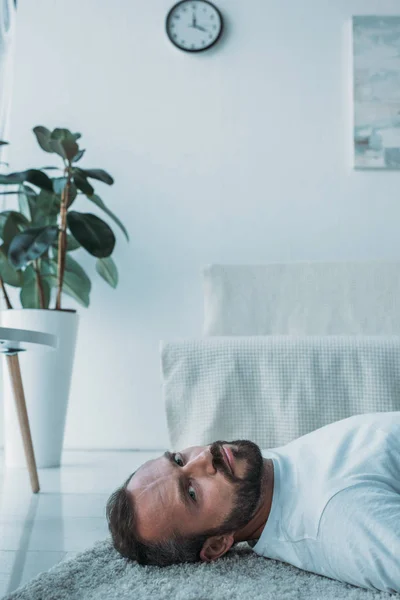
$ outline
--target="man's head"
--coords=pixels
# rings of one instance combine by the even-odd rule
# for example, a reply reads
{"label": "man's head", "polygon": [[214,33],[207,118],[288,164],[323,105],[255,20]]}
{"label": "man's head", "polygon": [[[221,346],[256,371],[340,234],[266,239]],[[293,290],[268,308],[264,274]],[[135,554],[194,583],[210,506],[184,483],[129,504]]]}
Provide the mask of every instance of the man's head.
{"label": "man's head", "polygon": [[[262,501],[262,487],[265,479],[264,460],[258,446],[249,440],[237,440],[230,442],[218,441],[208,446],[191,447],[176,453],[167,452],[159,458],[146,462],[113,493],[107,503],[107,519],[115,548],[128,560],[137,560],[139,564],[151,564],[161,566],[184,562],[211,561],[223,555],[237,542],[234,537],[235,533],[249,523]],[[224,450],[224,446],[234,459],[232,472]]]}

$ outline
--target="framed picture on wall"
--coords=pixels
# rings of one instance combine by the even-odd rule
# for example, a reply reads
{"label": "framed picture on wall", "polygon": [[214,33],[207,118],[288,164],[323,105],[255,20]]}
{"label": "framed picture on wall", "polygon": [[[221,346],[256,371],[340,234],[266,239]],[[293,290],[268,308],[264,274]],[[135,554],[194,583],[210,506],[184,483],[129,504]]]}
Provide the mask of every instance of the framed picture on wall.
{"label": "framed picture on wall", "polygon": [[353,87],[354,109],[354,167],[358,169],[400,169],[400,16],[354,16],[352,24],[353,40]]}

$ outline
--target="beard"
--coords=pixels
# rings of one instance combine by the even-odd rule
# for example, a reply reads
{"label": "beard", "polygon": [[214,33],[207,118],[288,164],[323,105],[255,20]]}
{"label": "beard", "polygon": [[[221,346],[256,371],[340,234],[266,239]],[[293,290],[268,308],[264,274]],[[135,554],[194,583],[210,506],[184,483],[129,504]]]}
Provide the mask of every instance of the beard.
{"label": "beard", "polygon": [[[256,512],[261,498],[264,480],[264,460],[258,445],[248,440],[236,440],[231,442],[223,441],[216,441],[210,446],[210,451],[214,459],[214,463],[217,470],[223,471],[227,478],[231,480],[234,485],[234,505],[229,515],[218,529],[217,535],[240,529],[244,527],[252,518]],[[235,459],[240,459],[248,464],[244,477],[238,478],[228,471],[222,455],[223,449],[220,447],[225,444],[230,445],[230,449]],[[237,446],[237,450],[232,448],[232,445]]]}

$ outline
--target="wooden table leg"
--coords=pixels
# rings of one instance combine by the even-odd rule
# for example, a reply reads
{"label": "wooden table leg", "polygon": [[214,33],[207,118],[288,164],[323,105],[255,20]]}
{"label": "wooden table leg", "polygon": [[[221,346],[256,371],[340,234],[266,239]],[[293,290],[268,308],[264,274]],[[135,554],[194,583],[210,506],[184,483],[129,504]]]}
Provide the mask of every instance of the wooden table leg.
{"label": "wooden table leg", "polygon": [[33,493],[37,493],[40,489],[37,470],[32,441],[29,422],[24,393],[19,362],[18,354],[6,355],[16,405],[19,422],[25,453],[30,479],[32,489]]}

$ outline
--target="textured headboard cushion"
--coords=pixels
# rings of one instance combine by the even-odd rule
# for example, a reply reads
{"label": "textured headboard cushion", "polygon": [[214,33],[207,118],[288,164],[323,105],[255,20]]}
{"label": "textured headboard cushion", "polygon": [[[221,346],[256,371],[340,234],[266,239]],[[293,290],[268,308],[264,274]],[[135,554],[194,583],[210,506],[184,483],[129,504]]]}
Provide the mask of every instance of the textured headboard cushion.
{"label": "textured headboard cushion", "polygon": [[179,450],[195,445],[209,444],[217,440],[250,439],[263,448],[277,447],[324,425],[356,414],[400,410],[400,336],[306,336],[300,337],[276,336],[226,337],[161,342],[161,360],[164,398],[171,449]]}
{"label": "textured headboard cushion", "polygon": [[304,262],[280,263],[254,266],[240,265],[209,265],[203,269],[204,299],[204,317],[203,334],[207,336],[238,335],[330,335],[353,334],[380,335],[400,334],[400,262],[374,261],[359,262]]}

